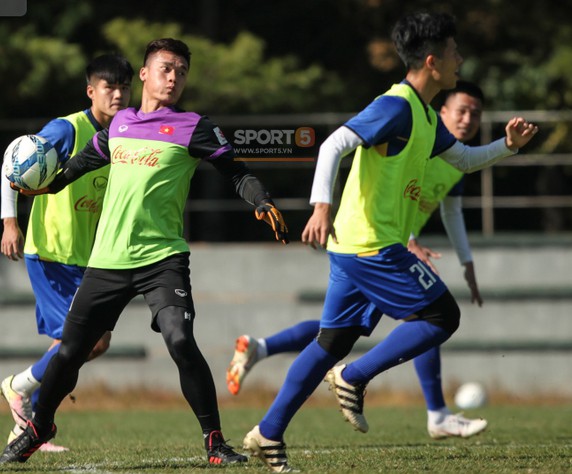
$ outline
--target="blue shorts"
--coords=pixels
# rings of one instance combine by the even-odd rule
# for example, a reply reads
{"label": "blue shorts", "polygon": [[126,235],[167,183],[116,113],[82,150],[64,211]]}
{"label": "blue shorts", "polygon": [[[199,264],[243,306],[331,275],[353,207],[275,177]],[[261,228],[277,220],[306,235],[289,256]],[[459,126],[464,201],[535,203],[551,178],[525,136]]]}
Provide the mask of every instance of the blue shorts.
{"label": "blue shorts", "polygon": [[61,339],[65,319],[74,296],[82,280],[85,268],[78,266],[40,260],[37,255],[25,255],[26,266],[36,301],[36,312],[37,326],[39,334],[45,334],[54,339]]}
{"label": "blue shorts", "polygon": [[320,327],[329,328],[337,328],[355,326],[363,326],[365,335],[369,335],[379,321],[381,315],[385,314],[395,319],[402,319],[429,305],[445,292],[447,288],[440,278],[402,245],[396,244],[383,249],[373,256],[358,256],[329,252],[330,264],[330,275]]}

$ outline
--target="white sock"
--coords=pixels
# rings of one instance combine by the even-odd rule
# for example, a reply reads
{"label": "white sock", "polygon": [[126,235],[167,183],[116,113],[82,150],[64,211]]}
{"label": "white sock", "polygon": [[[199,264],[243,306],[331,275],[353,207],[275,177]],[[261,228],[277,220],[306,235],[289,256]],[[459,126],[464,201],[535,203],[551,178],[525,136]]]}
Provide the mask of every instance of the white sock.
{"label": "white sock", "polygon": [[41,386],[41,382],[37,381],[32,374],[32,365],[24,371],[20,373],[15,375],[13,379],[11,384],[11,388],[18,393],[23,396],[30,396],[36,390]]}
{"label": "white sock", "polygon": [[433,425],[438,424],[443,422],[446,416],[451,414],[451,412],[446,406],[438,410],[429,410],[427,411],[428,415],[428,422]]}
{"label": "white sock", "polygon": [[266,343],[265,339],[261,338],[256,340],[258,344],[257,349],[257,361],[258,361],[267,357],[268,356]]}

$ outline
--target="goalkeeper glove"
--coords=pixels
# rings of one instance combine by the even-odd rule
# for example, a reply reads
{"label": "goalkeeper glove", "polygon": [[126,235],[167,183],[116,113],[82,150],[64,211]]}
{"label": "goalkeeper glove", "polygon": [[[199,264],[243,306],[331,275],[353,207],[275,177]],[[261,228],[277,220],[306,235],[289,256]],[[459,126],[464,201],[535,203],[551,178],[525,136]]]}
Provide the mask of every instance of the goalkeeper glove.
{"label": "goalkeeper glove", "polygon": [[288,229],[280,212],[272,203],[265,203],[258,206],[255,211],[255,215],[258,220],[263,220],[272,227],[273,231],[274,231],[276,240],[280,241],[284,244],[289,244],[288,233]]}
{"label": "goalkeeper glove", "polygon": [[17,191],[21,194],[27,196],[33,196],[45,194],[48,194],[50,190],[49,189],[48,187],[41,188],[36,190],[32,190],[24,189],[19,187],[15,184],[11,182],[10,181],[10,186],[13,190]]}

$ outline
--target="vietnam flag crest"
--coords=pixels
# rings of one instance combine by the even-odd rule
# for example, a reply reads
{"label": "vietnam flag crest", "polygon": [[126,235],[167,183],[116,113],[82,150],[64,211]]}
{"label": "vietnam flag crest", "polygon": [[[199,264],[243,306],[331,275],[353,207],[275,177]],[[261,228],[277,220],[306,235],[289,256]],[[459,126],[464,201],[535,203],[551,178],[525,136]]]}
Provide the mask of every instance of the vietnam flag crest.
{"label": "vietnam flag crest", "polygon": [[160,128],[159,132],[160,134],[169,135],[173,135],[175,129],[173,126],[167,125],[161,125]]}

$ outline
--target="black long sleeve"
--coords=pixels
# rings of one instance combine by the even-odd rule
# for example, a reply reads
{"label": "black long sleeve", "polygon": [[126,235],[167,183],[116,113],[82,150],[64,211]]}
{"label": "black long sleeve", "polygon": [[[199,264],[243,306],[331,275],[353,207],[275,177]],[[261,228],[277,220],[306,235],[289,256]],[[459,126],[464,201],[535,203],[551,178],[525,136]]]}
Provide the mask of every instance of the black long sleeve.
{"label": "black long sleeve", "polygon": [[109,165],[110,161],[106,153],[109,154],[108,145],[108,129],[99,132],[90,140],[82,150],[64,163],[53,182],[49,185],[49,192],[53,194],[57,193],[74,181],[89,172],[100,168],[104,166]]}
{"label": "black long sleeve", "polygon": [[224,176],[232,182],[238,195],[247,202],[256,206],[272,201],[269,193],[261,182],[254,176],[243,162],[236,161],[231,157],[227,155],[218,158],[209,162]]}

